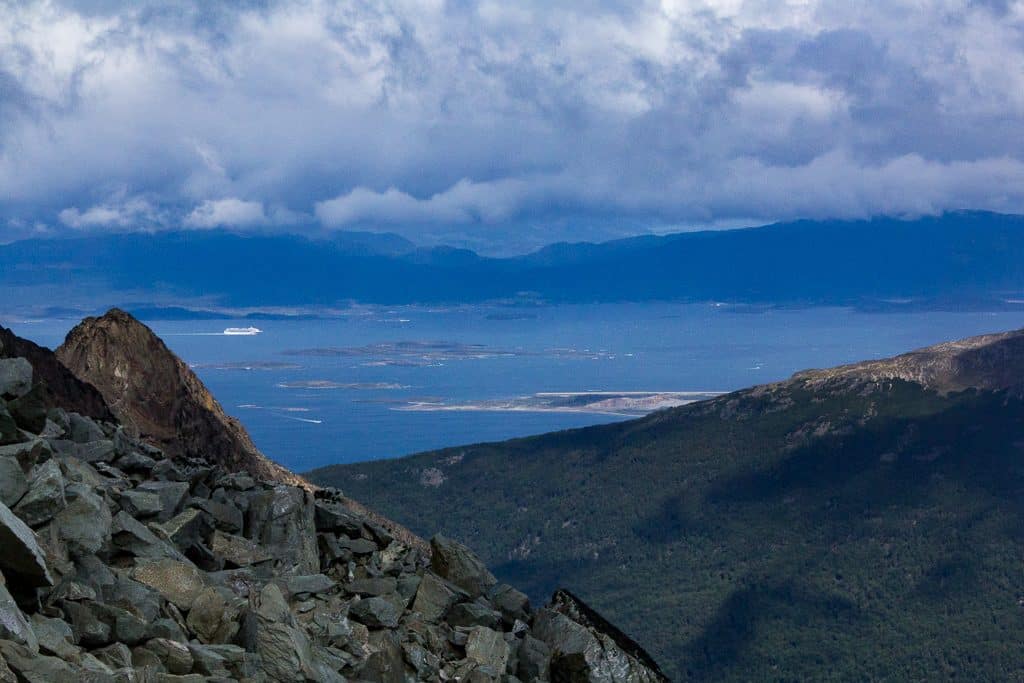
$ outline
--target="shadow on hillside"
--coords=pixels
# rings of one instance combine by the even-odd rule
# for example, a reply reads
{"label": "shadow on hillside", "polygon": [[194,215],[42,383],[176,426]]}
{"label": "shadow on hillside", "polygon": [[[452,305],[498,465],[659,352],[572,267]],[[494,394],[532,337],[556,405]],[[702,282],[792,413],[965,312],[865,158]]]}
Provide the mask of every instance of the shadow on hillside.
{"label": "shadow on hillside", "polygon": [[[751,646],[763,633],[765,628],[775,630],[794,624],[804,625],[814,622],[829,622],[837,628],[847,627],[856,622],[859,616],[854,604],[840,597],[821,594],[809,594],[789,580],[768,586],[759,585],[737,588],[722,603],[702,633],[685,644],[678,658],[685,663],[688,677],[694,680],[715,680],[724,676],[732,669],[739,667],[746,671],[752,671],[747,656]],[[806,647],[806,643],[790,642],[791,647]]]}
{"label": "shadow on hillside", "polygon": [[926,417],[903,419],[875,419],[848,435],[821,437],[773,465],[714,484],[707,499],[713,503],[753,503],[778,499],[801,491],[832,496],[852,503],[851,512],[872,506],[920,503],[934,476],[948,477],[980,488],[1023,511],[1024,469],[1020,440],[1024,435],[1024,407],[1019,400],[989,393],[960,396],[944,410]]}

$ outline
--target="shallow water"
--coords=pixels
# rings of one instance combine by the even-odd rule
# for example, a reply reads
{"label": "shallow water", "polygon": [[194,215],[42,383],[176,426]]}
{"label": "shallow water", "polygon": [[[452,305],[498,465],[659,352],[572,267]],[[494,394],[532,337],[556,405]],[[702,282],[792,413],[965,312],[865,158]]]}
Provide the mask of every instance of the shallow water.
{"label": "shallow water", "polygon": [[[147,322],[203,379],[228,412],[242,419],[261,450],[298,472],[333,463],[392,457],[445,446],[501,439],[612,421],[616,416],[567,412],[419,411],[395,410],[412,402],[461,404],[519,397],[541,392],[608,391],[724,391],[784,378],[798,370],[891,355],[939,341],[1024,326],[1024,313],[865,313],[835,308],[736,310],[723,306],[688,304],[602,304],[521,309],[489,308],[362,310],[341,320],[256,321],[263,333],[253,336],[224,336],[224,328],[249,326],[236,320]],[[57,346],[75,320],[6,321],[18,333],[47,346]],[[329,348],[310,355],[286,351]]]}

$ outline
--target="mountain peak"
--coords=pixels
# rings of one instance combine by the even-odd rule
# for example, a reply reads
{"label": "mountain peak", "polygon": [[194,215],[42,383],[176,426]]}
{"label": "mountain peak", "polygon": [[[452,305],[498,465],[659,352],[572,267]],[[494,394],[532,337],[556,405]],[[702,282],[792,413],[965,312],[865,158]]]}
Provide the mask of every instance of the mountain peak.
{"label": "mountain peak", "polygon": [[87,318],[69,332],[64,342],[57,350],[58,359],[81,379],[87,381],[98,389],[115,415],[133,434],[165,450],[173,457],[205,456],[234,471],[244,471],[267,479],[308,486],[302,479],[272,462],[259,451],[242,425],[227,414],[191,369],[182,361],[145,325],[123,310],[114,307],[102,316]]}

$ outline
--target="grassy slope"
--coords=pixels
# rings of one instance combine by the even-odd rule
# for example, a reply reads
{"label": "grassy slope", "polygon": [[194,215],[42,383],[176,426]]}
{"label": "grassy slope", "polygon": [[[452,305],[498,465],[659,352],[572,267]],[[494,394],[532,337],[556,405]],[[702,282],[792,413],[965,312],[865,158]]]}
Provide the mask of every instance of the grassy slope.
{"label": "grassy slope", "polygon": [[[838,382],[812,391],[801,381],[766,391],[751,390],[625,423],[320,470],[312,478],[336,486],[423,534],[441,530],[468,542],[506,579],[542,598],[558,585],[570,588],[649,649],[674,679],[797,680],[932,680],[952,676],[971,680],[1024,678],[1023,536],[1022,402],[1002,395],[968,392],[943,399],[907,382],[865,386]],[[425,468],[438,468],[447,479],[439,486],[424,486],[419,480]]]}

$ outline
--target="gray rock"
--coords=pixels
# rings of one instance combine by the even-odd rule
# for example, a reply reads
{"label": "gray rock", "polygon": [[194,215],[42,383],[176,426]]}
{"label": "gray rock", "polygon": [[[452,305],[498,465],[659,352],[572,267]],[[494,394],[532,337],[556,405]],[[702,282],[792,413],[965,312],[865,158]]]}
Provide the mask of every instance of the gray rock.
{"label": "gray rock", "polygon": [[3,401],[0,398],[0,445],[5,444],[9,444],[21,442],[25,440],[16,422]]}
{"label": "gray rock", "polygon": [[82,460],[91,463],[96,463],[100,462],[109,463],[113,461],[115,456],[115,449],[114,444],[111,440],[101,439],[82,444],[77,444],[74,450],[76,456]]}
{"label": "gray rock", "polygon": [[78,602],[64,601],[63,610],[66,618],[73,630],[76,643],[88,648],[104,647],[112,642],[111,627],[99,619],[95,611],[91,608],[92,602]]}
{"label": "gray rock", "polygon": [[190,500],[189,505],[207,512],[212,518],[216,529],[229,533],[236,533],[242,530],[244,522],[243,514],[237,506],[229,503],[216,501],[208,499],[195,499]]}
{"label": "gray rock", "polygon": [[148,481],[139,485],[136,490],[144,492],[155,493],[161,500],[161,509],[157,516],[157,521],[166,522],[176,515],[181,509],[189,490],[188,484],[184,482]]}
{"label": "gray rock", "polygon": [[123,669],[132,667],[132,654],[130,649],[122,643],[115,643],[109,646],[95,650],[92,653],[97,659],[112,669]]}
{"label": "gray rock", "polygon": [[239,610],[234,606],[229,604],[219,591],[211,587],[203,590],[194,601],[189,612],[186,623],[190,631],[203,643],[230,643],[238,631]]}
{"label": "gray rock", "polygon": [[317,595],[326,593],[334,589],[337,584],[334,580],[322,574],[316,574],[312,575],[304,575],[288,576],[284,577],[283,582],[286,589],[293,599],[300,600],[305,599],[313,595]]}
{"label": "gray rock", "polygon": [[91,418],[73,412],[68,414],[68,418],[69,426],[68,433],[72,441],[79,443],[85,443],[104,439],[106,435],[103,431]]}
{"label": "gray rock", "polygon": [[233,675],[229,672],[225,658],[209,647],[201,644],[189,643],[188,648],[193,659],[193,671],[207,678],[215,678],[228,679]]}
{"label": "gray rock", "polygon": [[397,627],[401,613],[393,603],[381,597],[372,597],[358,601],[350,607],[349,616],[353,619],[372,629],[386,628],[392,629]]}
{"label": "gray rock", "polygon": [[150,624],[138,616],[121,607],[100,603],[84,603],[91,610],[97,619],[109,627],[112,641],[122,642],[129,646],[133,646],[139,643],[147,637]]}
{"label": "gray rock", "polygon": [[29,361],[24,358],[0,358],[0,397],[11,399],[21,397],[30,391],[32,387],[33,369]]}
{"label": "gray rock", "polygon": [[7,666],[16,673],[19,683],[81,683],[82,678],[74,668],[59,658],[40,655],[20,644],[9,641],[0,640],[0,658],[6,661]]}
{"label": "gray rock", "polygon": [[413,610],[420,613],[427,621],[436,622],[441,620],[458,598],[458,594],[439,577],[430,572],[425,572],[419,584],[414,602],[412,606]]}
{"label": "gray rock", "polygon": [[0,581],[0,639],[9,640],[27,647],[31,652],[38,652],[38,644],[36,635],[25,616],[20,610],[4,584]]}
{"label": "gray rock", "polygon": [[477,626],[470,631],[466,645],[466,655],[468,659],[482,666],[488,667],[500,673],[504,673],[511,649],[501,633],[485,627]]}
{"label": "gray rock", "polygon": [[371,634],[369,645],[372,651],[366,662],[360,675],[362,679],[370,681],[378,681],[382,683],[403,683],[407,680],[404,659],[404,654],[397,634],[387,631],[379,631]]}
{"label": "gray rock", "polygon": [[46,563],[44,554],[32,530],[5,505],[0,502],[0,546],[3,550],[0,554],[0,569],[9,575],[13,575],[30,586],[49,586],[54,584]]}
{"label": "gray rock", "polygon": [[35,465],[52,457],[52,448],[48,442],[42,439],[35,439],[24,442],[0,446],[0,458],[8,457],[17,460],[24,472],[30,471]]}
{"label": "gray rock", "polygon": [[52,458],[34,468],[29,479],[29,489],[12,511],[30,526],[37,527],[50,520],[66,506],[64,478],[57,460]]}
{"label": "gray rock", "polygon": [[506,625],[513,625],[517,619],[526,622],[531,611],[529,600],[525,594],[506,584],[499,584],[492,588],[488,594],[490,601],[501,614]]}
{"label": "gray rock", "polygon": [[41,614],[33,614],[31,620],[31,626],[36,636],[40,651],[45,654],[59,657],[65,660],[73,660],[79,656],[80,650],[74,643],[74,634],[70,625],[60,619],[46,617]]}
{"label": "gray rock", "polygon": [[24,496],[28,489],[27,479],[18,460],[13,457],[0,457],[0,502],[9,507],[13,506]]}
{"label": "gray rock", "polygon": [[56,516],[53,523],[59,537],[65,544],[72,557],[95,554],[110,542],[112,521],[112,515],[104,500],[84,484],[71,484],[65,488],[66,497],[71,501]]}
{"label": "gray rock", "polygon": [[387,595],[396,592],[397,588],[397,580],[392,577],[370,577],[372,578],[357,579],[345,585],[346,592],[363,597],[371,597]]}
{"label": "gray rock", "polygon": [[338,546],[342,549],[348,550],[355,555],[368,555],[378,550],[378,546],[375,542],[361,538],[354,539],[344,538],[339,538],[337,541]]}
{"label": "gray rock", "polygon": [[119,502],[122,507],[122,509],[134,517],[141,518],[149,517],[157,515],[163,508],[163,502],[158,494],[150,491],[144,491],[136,489],[121,492],[119,498]]}
{"label": "gray rock", "polygon": [[149,662],[155,659],[166,672],[176,675],[185,675],[191,672],[194,661],[189,648],[186,644],[163,638],[153,638],[140,647],[133,650],[133,661],[138,667],[138,662],[143,661]]}
{"label": "gray rock", "polygon": [[474,598],[481,595],[497,583],[496,579],[481,561],[465,546],[438,533],[431,540],[431,567],[435,573],[468,592]]}
{"label": "gray rock", "polygon": [[170,541],[180,550],[184,552],[194,545],[203,541],[213,529],[212,522],[206,513],[194,508],[188,508],[159,526]]}
{"label": "gray rock", "polygon": [[499,629],[501,624],[501,615],[497,612],[480,604],[467,602],[456,605],[450,610],[445,620],[452,626],[461,626],[466,627],[481,626],[493,629]]}
{"label": "gray rock", "polygon": [[166,559],[141,561],[132,571],[132,578],[154,589],[170,602],[180,609],[187,610],[208,585],[205,577],[191,562]]}
{"label": "gray rock", "polygon": [[550,649],[545,643],[527,633],[522,640],[517,653],[518,660],[516,674],[522,681],[531,681],[548,680],[551,655]]}
{"label": "gray rock", "polygon": [[359,517],[337,504],[317,501],[315,512],[316,531],[327,531],[342,533],[351,538],[359,538],[363,528],[363,522]]}
{"label": "gray rock", "polygon": [[297,487],[278,485],[272,489],[256,495],[251,499],[248,512],[249,537],[269,550],[273,556],[287,566],[294,566],[296,571],[306,574],[318,573],[320,565],[314,521],[314,506],[312,494]]}
{"label": "gray rock", "polygon": [[230,566],[243,567],[270,560],[272,556],[269,551],[252,541],[243,537],[224,533],[220,531],[213,531],[210,547],[214,554],[221,558]]}
{"label": "gray rock", "polygon": [[22,396],[7,403],[7,409],[19,427],[34,434],[38,434],[44,431],[46,427],[47,415],[46,399],[43,384],[37,384],[30,391]]}
{"label": "gray rock", "polygon": [[123,456],[116,460],[116,464],[118,468],[125,472],[130,473],[147,475],[151,473],[156,463],[154,459],[143,454],[134,451]]}

